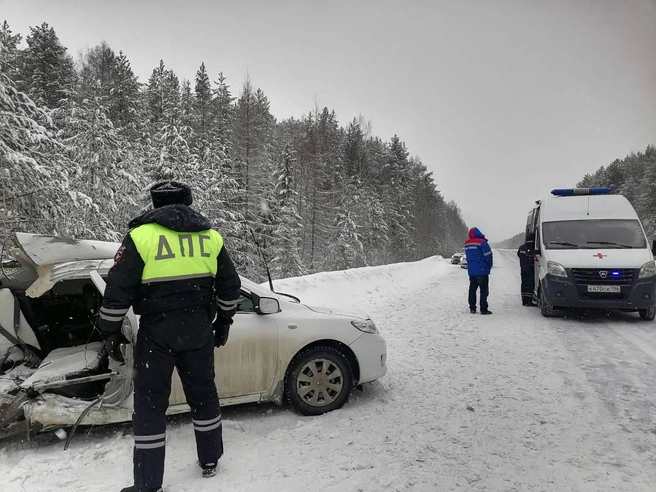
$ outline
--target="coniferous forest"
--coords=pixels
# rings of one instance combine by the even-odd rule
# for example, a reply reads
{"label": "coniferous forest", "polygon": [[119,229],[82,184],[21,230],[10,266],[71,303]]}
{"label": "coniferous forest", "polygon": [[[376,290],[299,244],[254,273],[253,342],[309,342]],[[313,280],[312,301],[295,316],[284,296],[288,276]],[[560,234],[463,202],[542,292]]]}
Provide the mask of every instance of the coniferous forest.
{"label": "coniferous forest", "polygon": [[578,183],[577,187],[609,187],[627,197],[637,212],[649,238],[656,238],[656,194],[654,190],[656,183],[656,147],[649,145],[644,152],[633,153],[622,159],[617,159],[607,166],[602,166],[594,174],[588,174]]}
{"label": "coniferous forest", "polygon": [[313,107],[305,115],[280,121],[272,116],[267,95],[250,79],[234,82],[217,67],[207,67],[201,62],[191,81],[180,77],[159,60],[147,81],[137,81],[126,54],[102,43],[73,58],[49,24],[32,27],[24,37],[4,22],[0,29],[0,235],[3,242],[15,231],[62,235],[77,238],[121,241],[129,221],[149,204],[148,186],[162,179],[177,179],[193,186],[195,208],[205,214],[224,237],[239,271],[258,280],[264,277],[256,242],[260,245],[275,278],[331,270],[414,260],[459,250],[467,231],[456,203],[446,201],[436,187],[431,173],[396,134],[386,141],[371,133],[371,125],[362,118],[341,121],[332,109]]}

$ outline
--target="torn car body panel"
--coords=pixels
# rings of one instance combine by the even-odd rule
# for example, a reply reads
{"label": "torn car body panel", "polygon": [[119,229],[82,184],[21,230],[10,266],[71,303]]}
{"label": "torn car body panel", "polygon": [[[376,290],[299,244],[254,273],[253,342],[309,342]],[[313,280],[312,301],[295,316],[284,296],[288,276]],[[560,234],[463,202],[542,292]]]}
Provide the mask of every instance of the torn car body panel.
{"label": "torn car body panel", "polygon": [[121,244],[102,241],[78,240],[52,236],[21,233],[14,233],[19,248],[34,265],[39,266],[86,260],[105,260],[113,257]]}
{"label": "torn car body panel", "polygon": [[[74,425],[91,402],[49,393],[44,393],[38,399],[25,401],[22,405],[25,415],[31,423],[39,426],[46,430]],[[132,421],[133,402],[131,397],[122,402],[122,406],[110,407],[103,401],[94,405],[78,424],[82,425],[97,425],[114,424]],[[221,406],[260,402],[260,398],[252,395],[220,399]],[[167,415],[175,415],[190,412],[190,407],[185,403],[183,404],[171,404],[166,411]]]}

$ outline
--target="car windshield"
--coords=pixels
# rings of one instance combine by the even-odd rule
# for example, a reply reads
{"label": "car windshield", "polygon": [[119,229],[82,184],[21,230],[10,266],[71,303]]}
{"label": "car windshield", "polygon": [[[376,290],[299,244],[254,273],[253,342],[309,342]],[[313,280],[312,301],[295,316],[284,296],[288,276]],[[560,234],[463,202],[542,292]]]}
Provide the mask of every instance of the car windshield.
{"label": "car windshield", "polygon": [[547,249],[639,249],[647,247],[644,234],[638,220],[627,220],[606,219],[602,220],[584,220],[549,222],[544,223],[542,227],[544,244]]}

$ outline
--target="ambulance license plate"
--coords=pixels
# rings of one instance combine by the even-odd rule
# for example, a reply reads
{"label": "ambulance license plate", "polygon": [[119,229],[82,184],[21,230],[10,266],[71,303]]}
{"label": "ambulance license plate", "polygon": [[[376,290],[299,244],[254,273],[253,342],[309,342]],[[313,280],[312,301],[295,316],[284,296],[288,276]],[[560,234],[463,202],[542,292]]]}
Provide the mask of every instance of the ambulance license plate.
{"label": "ambulance license plate", "polygon": [[588,292],[601,293],[621,293],[621,286],[615,285],[588,285]]}

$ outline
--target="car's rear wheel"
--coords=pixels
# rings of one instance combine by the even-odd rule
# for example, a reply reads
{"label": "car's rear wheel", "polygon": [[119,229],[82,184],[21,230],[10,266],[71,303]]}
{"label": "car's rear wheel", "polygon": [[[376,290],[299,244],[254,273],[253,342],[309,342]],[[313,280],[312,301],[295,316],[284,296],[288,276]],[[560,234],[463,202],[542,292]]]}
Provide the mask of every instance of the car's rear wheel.
{"label": "car's rear wheel", "polygon": [[352,368],[347,357],[341,351],[329,346],[317,346],[302,351],[291,361],[286,377],[285,386],[286,400],[293,406],[295,410],[304,415],[318,415],[329,412],[342,407],[348,399],[352,389],[354,381]]}
{"label": "car's rear wheel", "polygon": [[641,319],[645,321],[653,321],[656,317],[656,308],[651,308],[647,309],[639,309],[638,311]]}

